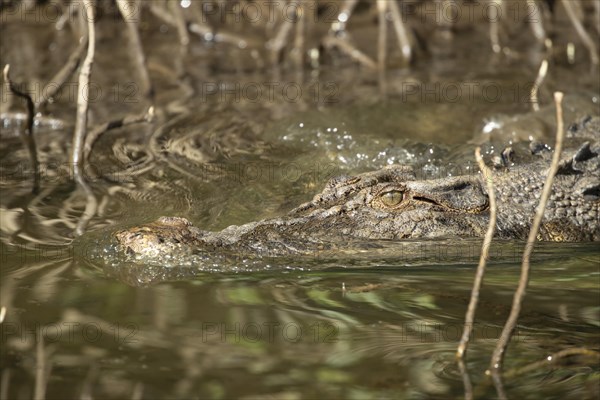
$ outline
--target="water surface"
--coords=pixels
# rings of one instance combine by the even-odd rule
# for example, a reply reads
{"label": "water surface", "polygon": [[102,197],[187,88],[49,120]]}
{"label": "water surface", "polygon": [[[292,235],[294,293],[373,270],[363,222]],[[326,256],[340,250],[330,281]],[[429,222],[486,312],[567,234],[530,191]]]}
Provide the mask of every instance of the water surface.
{"label": "water surface", "polygon": [[[382,97],[376,78],[342,57],[302,75],[289,70],[248,72],[248,56],[242,50],[195,43],[186,59],[178,59],[173,32],[145,32],[151,75],[157,85],[157,121],[152,124],[141,124],[105,133],[94,148],[85,173],[101,205],[85,236],[74,240],[72,233],[86,202],[75,189],[68,159],[75,103],[64,96],[35,126],[42,170],[42,193],[32,196],[29,162],[17,134],[24,121],[18,105],[3,110],[0,148],[1,304],[7,311],[2,325],[0,397],[14,399],[33,397],[36,385],[45,385],[46,398],[266,398],[289,399],[320,398],[463,398],[465,389],[454,356],[479,255],[480,240],[447,240],[365,244],[356,252],[273,259],[232,259],[208,266],[200,263],[169,267],[121,262],[109,244],[109,232],[166,215],[183,216],[210,231],[280,214],[309,199],[333,176],[367,171],[391,164],[411,164],[422,178],[478,173],[473,162],[473,148],[480,143],[489,158],[508,145],[524,150],[532,139],[551,144],[555,126],[550,92],[564,90],[566,120],[598,114],[599,82],[584,61],[569,66],[557,61],[540,93],[541,111],[532,113],[527,93],[543,55],[515,39],[515,58],[490,57],[487,41],[469,31],[457,34],[454,57],[422,59],[411,69],[391,69],[386,76],[386,95]],[[511,399],[591,399],[600,396],[598,359],[576,355],[521,373],[515,371],[563,349],[580,348],[600,350],[600,252],[594,243],[564,244],[539,243],[534,251],[532,276],[522,316],[505,360],[505,370],[516,375],[504,382]],[[510,309],[524,244],[516,241],[494,242],[467,363],[477,398],[493,398],[497,394],[484,373],[497,338]],[[51,76],[69,50],[69,38],[39,25],[2,24],[2,62],[25,66],[14,77]],[[124,104],[131,78],[127,68],[108,68],[113,59],[127,55],[107,28],[101,38],[93,77],[111,93],[92,105],[92,123],[108,120],[124,111],[140,112],[148,105],[143,98]],[[298,99],[262,97],[257,101],[206,92],[206,82],[243,87],[272,81],[300,84],[306,94]],[[52,42],[58,53],[45,64],[24,62],[43,51]],[[5,32],[19,39],[24,51],[17,51]],[[186,79],[178,79],[174,62],[187,71]],[[364,33],[375,39],[375,28]]]}

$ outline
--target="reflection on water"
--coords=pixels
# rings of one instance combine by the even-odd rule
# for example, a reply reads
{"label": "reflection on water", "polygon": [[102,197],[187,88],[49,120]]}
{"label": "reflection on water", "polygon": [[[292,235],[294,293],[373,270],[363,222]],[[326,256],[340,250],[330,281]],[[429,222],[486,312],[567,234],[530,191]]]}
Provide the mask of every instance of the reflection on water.
{"label": "reflection on water", "polygon": [[[411,264],[391,261],[354,266],[341,262],[334,268],[321,269],[308,263],[305,268],[219,275],[208,273],[189,277],[185,281],[142,287],[127,286],[79,262],[49,257],[36,260],[33,252],[9,255],[7,265],[17,265],[20,256],[29,266],[3,271],[2,304],[8,306],[9,316],[3,324],[3,374],[10,374],[9,392],[18,397],[32,395],[28,388],[35,377],[36,357],[45,357],[50,373],[48,392],[54,398],[78,396],[88,391],[98,397],[127,397],[140,390],[146,396],[231,398],[251,394],[304,399],[321,394],[331,398],[396,397],[400,394],[460,397],[463,389],[454,358],[475,265]],[[554,257],[534,263],[535,273],[523,315],[506,362],[509,370],[537,361],[558,350],[571,347],[597,348],[600,307],[598,303],[598,252],[593,244],[543,248]],[[483,397],[495,393],[482,375],[509,309],[513,288],[518,277],[518,263],[493,264],[488,271],[469,357],[469,368]],[[593,398],[599,391],[593,361],[574,358],[554,367],[542,368],[508,382],[514,396],[520,398],[533,389],[543,397]],[[36,342],[36,334],[44,337],[42,350]]]}
{"label": "reflection on water", "polygon": [[[1,329],[0,399],[30,398],[44,390],[47,398],[351,398],[461,398],[465,393],[454,355],[479,254],[479,240],[356,243],[352,251],[321,252],[298,259],[197,258],[185,266],[139,265],[119,258],[110,245],[109,233],[120,227],[150,221],[161,215],[182,215],[208,231],[278,215],[311,198],[332,176],[369,170],[395,163],[412,164],[423,179],[473,172],[473,146],[482,143],[488,156],[509,143],[527,149],[529,140],[549,141],[554,131],[554,111],[547,100],[552,89],[566,90],[565,115],[568,122],[587,114],[598,114],[598,82],[585,65],[555,66],[540,95],[542,111],[529,113],[527,84],[535,75],[542,52],[527,55],[516,52],[505,60],[489,59],[489,49],[470,45],[473,32],[457,33],[457,51],[465,56],[421,61],[410,70],[389,72],[385,100],[373,80],[349,64],[326,65],[301,82],[306,97],[292,101],[264,97],[255,102],[203,93],[208,83],[247,85],[270,81],[296,82],[297,77],[285,71],[242,74],[233,66],[212,72],[202,68],[211,49],[199,44],[189,54],[187,80],[183,83],[155,59],[171,59],[175,51],[170,40],[160,39],[149,49],[151,71],[157,83],[157,122],[108,132],[96,143],[86,175],[99,201],[99,210],[86,235],[74,241],[72,233],[85,205],[83,195],[73,189],[71,167],[67,161],[73,104],[61,100],[54,117],[38,120],[36,132],[42,170],[42,192],[32,196],[28,156],[17,135],[23,115],[2,112],[0,151],[0,305],[6,311]],[[541,244],[534,253],[532,278],[520,324],[506,359],[506,369],[513,372],[562,349],[585,347],[600,351],[600,255],[597,244]],[[496,396],[484,374],[492,349],[507,316],[518,276],[523,242],[494,242],[467,363],[478,399]],[[598,360],[584,356],[572,356],[505,380],[510,398],[580,399],[600,397]],[[115,53],[99,51],[94,77],[101,82],[125,81],[123,71],[108,67],[123,50],[108,36],[99,46],[113,45]],[[94,118],[103,122],[122,111],[123,103],[94,104]],[[4,58],[12,52],[2,34]],[[137,113],[146,106],[140,102],[129,105]],[[65,58],[55,54],[52,70]],[[21,31],[29,30],[12,25],[4,31]],[[29,47],[46,45],[31,38]],[[222,64],[228,53],[214,55]],[[36,70],[44,64],[23,63]]]}

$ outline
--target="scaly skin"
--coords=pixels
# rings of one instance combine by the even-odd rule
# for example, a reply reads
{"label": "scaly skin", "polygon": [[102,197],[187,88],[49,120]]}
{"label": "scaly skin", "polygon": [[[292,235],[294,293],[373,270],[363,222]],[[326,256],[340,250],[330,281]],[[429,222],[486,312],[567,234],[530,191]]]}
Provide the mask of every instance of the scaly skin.
{"label": "scaly skin", "polygon": [[[170,254],[201,251],[213,254],[231,252],[272,256],[310,253],[318,249],[342,246],[350,239],[389,239],[457,237],[479,237],[484,235],[489,221],[489,201],[485,184],[480,175],[454,177],[431,180],[418,180],[410,167],[394,165],[375,171],[349,177],[339,177],[331,180],[313,200],[300,206],[281,217],[229,227],[219,232],[201,231],[184,218],[163,217],[152,223],[116,232],[117,242],[126,252],[150,259]],[[600,140],[600,118],[586,118],[579,124],[572,125],[570,134],[594,140],[586,142],[575,152],[566,152],[553,186],[553,192],[546,208],[539,239],[551,241],[600,241]],[[496,238],[526,239],[539,199],[549,165],[549,156],[533,163],[494,171],[494,185],[498,202]]]}

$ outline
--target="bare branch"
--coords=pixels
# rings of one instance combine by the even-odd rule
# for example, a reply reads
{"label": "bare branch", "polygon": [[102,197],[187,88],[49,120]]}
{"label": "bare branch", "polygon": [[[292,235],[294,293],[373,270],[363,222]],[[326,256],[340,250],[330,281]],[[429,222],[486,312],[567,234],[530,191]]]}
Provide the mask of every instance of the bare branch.
{"label": "bare branch", "polygon": [[533,33],[537,40],[542,43],[546,40],[547,36],[543,23],[542,14],[542,8],[537,4],[535,0],[526,0],[527,13],[529,16],[529,23]]}
{"label": "bare branch", "polygon": [[34,400],[44,400],[47,386],[46,371],[46,358],[44,342],[44,337],[41,328],[38,328],[36,332],[36,364],[35,383]]}
{"label": "bare branch", "polygon": [[[152,96],[153,90],[146,64],[146,60],[139,34],[138,28],[141,12],[139,0],[136,0],[132,3],[125,0],[117,0],[118,7],[127,27],[128,42],[134,59],[135,66],[139,76],[143,95],[146,96]],[[133,12],[130,11],[133,6]]]}
{"label": "bare branch", "polygon": [[379,29],[378,36],[378,61],[379,83],[380,92],[383,96],[385,92],[385,74],[387,55],[387,20],[386,16],[388,8],[388,4],[387,0],[377,0],[378,18]]}
{"label": "bare branch", "polygon": [[373,69],[377,69],[377,63],[346,40],[332,35],[327,35],[323,41],[324,46],[328,48],[332,47],[336,47],[343,52],[355,60],[367,67]]}
{"label": "bare branch", "polygon": [[271,60],[273,64],[277,64],[279,59],[281,50],[285,47],[287,39],[295,22],[288,18],[284,18],[274,38],[268,42],[266,46],[270,50],[271,54]]}
{"label": "bare branch", "polygon": [[82,5],[87,21],[88,33],[88,44],[87,53],[82,66],[79,77],[77,109],[76,124],[73,138],[72,153],[71,161],[74,168],[74,177],[77,184],[85,193],[87,198],[86,206],[75,231],[75,235],[81,235],[84,231],[90,219],[95,215],[97,208],[97,201],[91,189],[86,182],[83,173],[83,148],[85,137],[87,132],[89,88],[89,81],[95,53],[95,26],[94,7],[93,0],[83,0]]}
{"label": "bare branch", "polygon": [[461,374],[463,380],[463,384],[465,391],[465,400],[471,400],[474,398],[473,393],[473,386],[463,359],[461,358],[460,358],[456,361],[458,362],[459,370]]}
{"label": "bare branch", "polygon": [[492,171],[486,166],[481,155],[481,149],[477,147],[475,155],[484,179],[489,198],[490,212],[488,228],[485,235],[480,258],[476,273],[469,304],[465,319],[465,323],[463,333],[456,354],[457,358],[462,359],[465,355],[473,328],[474,318],[485,271],[487,261],[489,258],[489,250],[496,228],[497,208],[494,188]]}
{"label": "bare branch", "polygon": [[523,254],[521,274],[518,286],[514,296],[511,311],[502,332],[492,356],[491,363],[489,371],[494,375],[494,379],[499,382],[501,368],[504,354],[517,322],[521,309],[529,279],[530,265],[530,260],[544,214],[545,208],[551,193],[552,186],[556,172],[557,172],[562,150],[564,135],[564,127],[562,105],[563,92],[555,92],[554,96],[556,105],[557,123],[556,143],[551,165],[547,173],[546,179],[537,210],[530,230],[525,249]]}
{"label": "bare branch", "polygon": [[408,32],[403,22],[403,18],[397,3],[398,2],[392,1],[389,4],[389,8],[391,13],[393,24],[400,46],[402,54],[406,62],[410,63],[412,56],[412,49],[410,40],[408,34]]}
{"label": "bare branch", "polygon": [[537,76],[530,93],[530,101],[532,105],[534,111],[539,111],[540,107],[539,106],[538,93],[539,89],[543,82],[547,74],[548,68],[548,60],[544,59],[541,64]]}
{"label": "bare branch", "polygon": [[295,35],[293,52],[292,53],[294,61],[298,70],[301,71],[303,67],[304,63],[305,36],[306,34],[306,9],[304,3],[305,0],[299,0],[298,9],[297,7],[298,13],[296,17],[296,28]]}
{"label": "bare branch", "polygon": [[540,369],[540,368],[554,364],[561,359],[572,356],[582,356],[594,359],[595,363],[600,362],[600,352],[584,348],[568,348],[552,354],[542,360],[531,363],[523,367],[514,369],[506,372],[503,376],[509,378],[517,376],[527,372]]}
{"label": "bare branch", "polygon": [[3,73],[5,81],[8,85],[10,92],[17,96],[22,98],[26,101],[27,111],[27,119],[25,132],[19,131],[21,139],[28,150],[29,155],[32,166],[34,179],[32,192],[35,194],[39,193],[40,185],[39,163],[37,156],[37,150],[35,140],[33,133],[35,109],[34,103],[30,95],[27,93],[21,91],[11,82],[9,74],[10,66],[8,63],[4,68]]}
{"label": "bare branch", "polygon": [[177,23],[174,18],[165,7],[162,7],[159,2],[152,1],[148,1],[143,3],[150,11],[153,15],[161,20],[165,23],[174,27],[176,27]]}
{"label": "bare branch", "polygon": [[492,48],[495,53],[500,53],[502,49],[499,36],[500,20],[502,13],[503,4],[503,0],[489,0],[492,6],[490,9],[494,9],[496,12],[490,12],[489,19],[490,17],[490,37]]}
{"label": "bare branch", "polygon": [[185,47],[188,45],[190,40],[185,19],[180,6],[179,1],[175,0],[168,0],[169,8],[171,9],[174,19],[175,25],[177,29],[179,37],[180,44]]}
{"label": "bare branch", "polygon": [[84,52],[87,47],[87,35],[80,39],[80,41],[75,51],[71,55],[63,67],[60,69],[43,89],[43,94],[34,106],[38,109],[42,107],[57,93],[76,70],[80,63]]}

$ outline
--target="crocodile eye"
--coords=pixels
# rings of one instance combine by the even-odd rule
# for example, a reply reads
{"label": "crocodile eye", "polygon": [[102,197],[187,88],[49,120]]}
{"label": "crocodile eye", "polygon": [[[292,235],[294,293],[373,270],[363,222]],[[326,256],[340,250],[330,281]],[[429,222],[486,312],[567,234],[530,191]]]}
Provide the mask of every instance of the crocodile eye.
{"label": "crocodile eye", "polygon": [[398,205],[403,199],[403,194],[401,191],[393,190],[395,191],[390,191],[385,193],[381,196],[381,200],[383,204],[389,207],[394,207]]}

